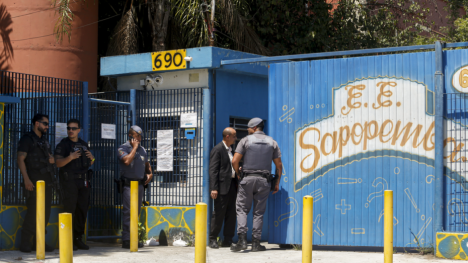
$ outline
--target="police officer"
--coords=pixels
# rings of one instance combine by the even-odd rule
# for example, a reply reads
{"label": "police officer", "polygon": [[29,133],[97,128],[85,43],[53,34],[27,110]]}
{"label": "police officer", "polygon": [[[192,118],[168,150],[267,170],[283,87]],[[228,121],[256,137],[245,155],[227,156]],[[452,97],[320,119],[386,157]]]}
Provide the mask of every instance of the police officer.
{"label": "police officer", "polygon": [[263,120],[259,118],[252,118],[248,124],[248,135],[239,142],[232,163],[237,175],[239,176],[239,163],[243,156],[244,160],[242,169],[244,176],[239,185],[236,206],[238,225],[238,235],[239,239],[238,243],[231,246],[231,251],[238,251],[247,249],[247,216],[251,208],[252,202],[254,202],[253,215],[252,244],[252,252],[261,251],[266,251],[265,247],[260,245],[263,221],[263,215],[266,209],[267,201],[271,187],[270,183],[271,177],[271,165],[272,161],[275,163],[278,179],[274,188],[274,194],[278,191],[282,168],[281,155],[277,142],[263,132],[264,124]]}
{"label": "police officer", "polygon": [[[41,180],[45,181],[45,226],[47,226],[50,216],[52,199],[53,171],[50,167],[54,162],[50,145],[45,136],[49,126],[49,120],[47,115],[40,114],[36,114],[32,120],[33,127],[31,131],[21,137],[17,151],[17,163],[23,177],[25,191],[27,211],[22,227],[21,238],[20,251],[28,253],[33,249],[31,246],[31,238],[36,235],[36,194],[35,187],[37,181]],[[45,251],[52,252],[54,247],[45,244]]]}
{"label": "police officer", "polygon": [[70,119],[67,123],[67,131],[68,137],[63,139],[57,146],[55,152],[55,157],[57,165],[60,169],[60,180],[64,195],[63,198],[64,211],[72,214],[73,238],[73,250],[80,249],[87,250],[90,248],[81,240],[84,234],[88,208],[89,202],[89,183],[88,168],[94,163],[95,159],[90,151],[87,143],[78,137],[79,132],[81,131],[79,119]]}
{"label": "police officer", "polygon": [[[147,154],[144,148],[140,145],[143,131],[139,126],[132,126],[128,133],[129,140],[118,148],[118,155],[120,162],[121,179],[123,184],[122,198],[123,204],[123,220],[122,243],[122,248],[130,249],[130,187],[131,181],[139,181],[138,194],[138,208],[140,213],[144,189],[144,185],[147,185],[151,180],[153,175],[151,167],[148,161]],[[138,243],[139,248],[143,247],[143,243]]]}

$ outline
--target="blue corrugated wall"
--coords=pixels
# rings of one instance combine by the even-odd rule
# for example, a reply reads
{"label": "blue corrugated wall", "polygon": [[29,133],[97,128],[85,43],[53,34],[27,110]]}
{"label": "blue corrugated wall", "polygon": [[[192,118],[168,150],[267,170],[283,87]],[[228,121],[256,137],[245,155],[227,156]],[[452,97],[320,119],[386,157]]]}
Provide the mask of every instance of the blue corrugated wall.
{"label": "blue corrugated wall", "polygon": [[306,195],[314,196],[314,228],[313,245],[352,246],[383,246],[383,190],[394,190],[394,246],[399,247],[417,246],[415,236],[425,245],[433,243],[434,165],[434,85],[435,59],[434,51],[402,54],[270,64],[269,73],[269,132],[281,147],[284,170],[279,192],[269,198],[269,243],[301,244],[302,198]]}

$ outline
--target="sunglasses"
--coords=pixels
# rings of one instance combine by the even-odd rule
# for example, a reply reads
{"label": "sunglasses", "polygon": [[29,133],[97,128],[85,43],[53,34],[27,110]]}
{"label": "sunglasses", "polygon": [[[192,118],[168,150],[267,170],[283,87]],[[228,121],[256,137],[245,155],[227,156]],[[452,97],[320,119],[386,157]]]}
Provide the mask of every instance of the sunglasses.
{"label": "sunglasses", "polygon": [[49,126],[49,123],[47,122],[38,122],[44,125],[45,126]]}
{"label": "sunglasses", "polygon": [[73,127],[67,127],[67,130],[70,130],[75,131],[81,128]]}

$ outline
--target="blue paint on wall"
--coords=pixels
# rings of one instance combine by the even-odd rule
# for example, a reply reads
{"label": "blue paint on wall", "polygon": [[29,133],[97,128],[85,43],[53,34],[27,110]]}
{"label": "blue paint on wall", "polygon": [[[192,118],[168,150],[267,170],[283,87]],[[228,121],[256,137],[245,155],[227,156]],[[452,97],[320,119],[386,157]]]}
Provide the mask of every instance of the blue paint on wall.
{"label": "blue paint on wall", "polygon": [[[413,105],[406,104],[408,116],[390,116],[390,114],[375,113],[371,103],[363,115],[348,115],[346,119],[333,119],[335,106],[338,100],[344,101],[341,105],[347,106],[347,92],[341,97],[334,97],[333,89],[362,79],[367,88],[362,97],[351,102],[361,102],[364,109],[364,102],[374,103],[379,93],[378,88],[365,83],[371,83],[370,78],[389,79],[394,78],[407,79],[399,86],[406,91],[415,86],[408,83],[421,83],[420,93],[412,93],[417,98],[424,98],[424,87],[433,92],[434,85],[434,52],[428,52],[392,55],[271,64],[269,74],[269,116],[268,127],[281,148],[284,172],[280,185],[280,191],[269,199],[269,243],[300,244],[302,240],[302,197],[311,194],[314,198],[314,244],[319,245],[348,246],[383,246],[383,196],[378,193],[383,190],[394,190],[394,244],[398,247],[417,246],[411,231],[427,246],[433,242],[433,185],[430,175],[434,174],[433,161],[418,150],[403,151],[394,147],[356,152],[348,149],[349,153],[334,159],[320,159],[317,169],[324,168],[320,171],[310,170],[307,174],[314,172],[322,175],[295,181],[299,173],[297,168],[310,152],[296,152],[297,143],[295,135],[299,129],[330,120],[330,126],[324,126],[318,140],[318,133],[309,136],[306,143],[317,145],[326,133],[339,132],[340,127],[377,120],[382,121],[390,118],[409,121],[409,116],[416,118],[428,116],[433,117],[425,111],[418,110],[417,115],[411,111],[417,105],[432,106],[428,103],[414,101]],[[356,147],[350,140],[347,147]],[[295,154],[299,155],[299,162],[295,161]],[[430,126],[429,122],[423,124],[426,129]],[[392,88],[395,97],[396,88]],[[371,88],[376,90],[368,93]],[[392,114],[397,112],[395,107]]]}
{"label": "blue paint on wall", "polygon": [[[127,55],[107,57],[101,58],[101,76],[118,76],[147,73],[154,73],[152,70],[152,62],[151,53],[143,53],[141,54]],[[192,57],[192,61],[187,63],[186,70],[192,69],[217,68],[221,68],[221,60],[225,60],[260,57],[259,55],[225,49],[214,47],[202,47],[198,48],[194,48],[186,49],[186,54],[188,57]],[[226,70],[249,74],[267,75],[268,63],[250,63],[252,64],[238,65],[232,65],[222,66]],[[165,71],[157,71],[161,73]]]}
{"label": "blue paint on wall", "polygon": [[[230,117],[239,117],[248,118],[259,117],[268,121],[268,82],[267,78],[234,73],[220,70],[216,70],[216,134],[214,135],[216,139],[216,144],[222,141],[222,131],[229,126],[229,121]],[[268,240],[268,207],[264,217],[264,223],[262,233],[262,240]],[[252,228],[252,209],[248,216],[248,231],[247,235],[250,241]]]}

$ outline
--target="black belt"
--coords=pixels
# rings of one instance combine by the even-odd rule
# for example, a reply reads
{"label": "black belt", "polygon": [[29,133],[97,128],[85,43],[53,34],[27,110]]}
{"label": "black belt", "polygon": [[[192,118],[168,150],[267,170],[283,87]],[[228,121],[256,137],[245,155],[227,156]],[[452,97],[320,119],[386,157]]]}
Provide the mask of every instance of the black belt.
{"label": "black belt", "polygon": [[249,174],[245,174],[244,177],[255,176],[253,177],[258,177],[267,178],[267,175],[265,174],[251,173]]}
{"label": "black belt", "polygon": [[87,172],[80,174],[73,174],[74,179],[85,179],[86,177]]}

